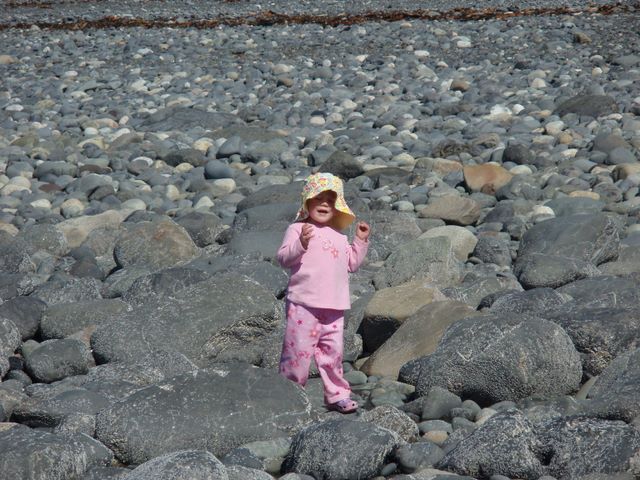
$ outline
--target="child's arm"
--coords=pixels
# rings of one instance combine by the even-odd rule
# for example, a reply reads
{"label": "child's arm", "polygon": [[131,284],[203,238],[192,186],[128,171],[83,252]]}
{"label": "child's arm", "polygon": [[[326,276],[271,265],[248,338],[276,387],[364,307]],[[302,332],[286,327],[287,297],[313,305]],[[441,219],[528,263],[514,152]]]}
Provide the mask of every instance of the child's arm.
{"label": "child's arm", "polygon": [[292,224],[287,229],[282,243],[277,253],[277,259],[281,266],[285,268],[290,268],[294,265],[299,262],[301,257],[306,251],[301,242],[301,224]]}
{"label": "child's arm", "polygon": [[356,227],[356,235],[353,242],[350,247],[349,254],[348,271],[351,273],[356,271],[362,263],[367,253],[369,244],[368,241],[370,230],[369,225],[364,222],[359,222]]}

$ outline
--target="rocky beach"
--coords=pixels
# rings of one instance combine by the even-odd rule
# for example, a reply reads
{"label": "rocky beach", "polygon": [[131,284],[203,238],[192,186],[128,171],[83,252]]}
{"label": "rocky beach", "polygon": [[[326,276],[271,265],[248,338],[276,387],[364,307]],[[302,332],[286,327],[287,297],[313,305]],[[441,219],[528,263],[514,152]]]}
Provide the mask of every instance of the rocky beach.
{"label": "rocky beach", "polygon": [[[436,480],[452,479],[634,480],[640,475],[640,1],[529,0],[525,1],[272,1],[0,0],[0,479],[51,480]],[[321,382],[315,372],[304,389],[278,375],[287,277],[274,255],[298,208],[303,178],[318,170],[342,177],[349,206],[372,228],[368,258],[351,279],[352,308],[346,316],[344,370],[361,409],[344,416],[324,408]]]}

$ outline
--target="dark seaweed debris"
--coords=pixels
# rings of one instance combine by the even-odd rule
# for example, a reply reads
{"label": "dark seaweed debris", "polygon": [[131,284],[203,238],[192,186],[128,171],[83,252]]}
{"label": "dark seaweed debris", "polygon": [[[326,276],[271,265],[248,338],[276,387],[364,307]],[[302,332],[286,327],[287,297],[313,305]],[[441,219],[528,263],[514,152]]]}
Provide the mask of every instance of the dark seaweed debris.
{"label": "dark seaweed debris", "polygon": [[[470,8],[457,8],[446,11],[423,10],[374,11],[356,14],[318,15],[295,14],[289,15],[269,11],[246,17],[222,17],[206,19],[178,20],[174,18],[161,18],[149,19],[113,16],[108,16],[93,20],[80,20],[68,22],[48,22],[20,23],[9,25],[0,25],[0,30],[13,29],[27,29],[36,26],[42,29],[57,30],[77,30],[139,27],[144,28],[188,28],[209,29],[221,26],[266,26],[296,24],[317,24],[330,27],[345,26],[370,22],[392,22],[408,20],[439,20],[472,21],[495,19],[499,20],[517,17],[563,15],[597,14],[607,15],[640,11],[640,3],[632,4],[610,4],[578,9],[566,7],[512,9],[512,10],[493,8],[476,9]],[[51,8],[52,4],[45,2],[30,2],[19,4],[8,4],[16,6],[36,6],[40,8]]]}

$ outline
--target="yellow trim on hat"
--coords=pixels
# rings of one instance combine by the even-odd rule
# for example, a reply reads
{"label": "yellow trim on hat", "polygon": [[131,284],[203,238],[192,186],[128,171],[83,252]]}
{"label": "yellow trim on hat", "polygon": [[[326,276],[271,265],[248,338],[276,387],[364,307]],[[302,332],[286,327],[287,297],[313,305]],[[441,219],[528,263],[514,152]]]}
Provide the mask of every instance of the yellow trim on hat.
{"label": "yellow trim on hat", "polygon": [[336,214],[329,224],[339,230],[345,229],[354,221],[356,217],[347,204],[344,197],[343,183],[341,179],[329,173],[318,173],[310,175],[306,180],[302,192],[302,203],[300,208],[296,217],[296,221],[306,220],[309,215],[307,201],[325,191],[333,191],[336,195],[335,208]]}

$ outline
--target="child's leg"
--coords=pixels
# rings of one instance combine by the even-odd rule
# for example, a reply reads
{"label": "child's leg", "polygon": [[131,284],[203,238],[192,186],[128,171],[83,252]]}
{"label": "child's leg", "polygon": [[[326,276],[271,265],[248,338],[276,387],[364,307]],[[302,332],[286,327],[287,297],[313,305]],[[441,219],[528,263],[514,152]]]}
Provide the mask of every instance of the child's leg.
{"label": "child's leg", "polygon": [[350,386],[343,376],[342,360],[343,356],[343,336],[344,312],[339,310],[317,309],[314,311],[319,318],[319,327],[321,334],[315,352],[315,358],[324,386],[325,403],[330,404],[350,397]]}
{"label": "child's leg", "polygon": [[302,386],[306,384],[308,377],[311,359],[316,347],[319,338],[318,331],[318,322],[315,316],[305,307],[288,301],[286,305],[287,320],[279,369],[280,374]]}

